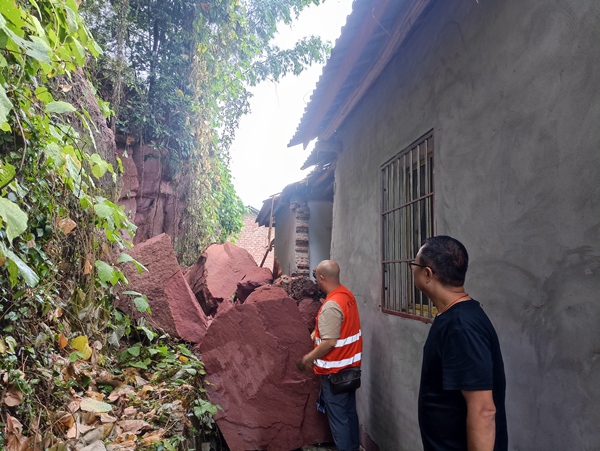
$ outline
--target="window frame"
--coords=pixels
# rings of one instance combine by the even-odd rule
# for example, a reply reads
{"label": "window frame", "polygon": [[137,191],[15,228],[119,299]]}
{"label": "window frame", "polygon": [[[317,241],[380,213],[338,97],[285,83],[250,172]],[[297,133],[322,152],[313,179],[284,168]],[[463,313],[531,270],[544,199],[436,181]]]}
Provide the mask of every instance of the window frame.
{"label": "window frame", "polygon": [[[423,135],[382,164],[380,168],[380,202],[381,279],[381,302],[380,306],[383,313],[431,323],[437,312],[431,301],[414,287],[414,274],[408,263],[415,258],[423,240],[436,234],[435,195],[434,133],[433,129]],[[402,230],[410,230],[410,235],[401,236]],[[418,226],[414,227],[417,220]]]}

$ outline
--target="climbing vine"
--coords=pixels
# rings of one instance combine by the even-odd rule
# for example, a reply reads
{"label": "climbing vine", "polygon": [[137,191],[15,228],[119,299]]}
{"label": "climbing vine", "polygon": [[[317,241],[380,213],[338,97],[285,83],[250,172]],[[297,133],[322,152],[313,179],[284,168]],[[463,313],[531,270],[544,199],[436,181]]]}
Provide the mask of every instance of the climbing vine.
{"label": "climbing vine", "polygon": [[[150,310],[143,294],[115,289],[127,281],[118,266],[127,261],[145,269],[126,253],[135,228],[111,196],[120,168],[120,161],[108,162],[97,140],[99,123],[90,111],[74,102],[75,80],[93,92],[81,70],[88,59],[100,56],[100,48],[85,26],[74,0],[0,0],[0,440],[0,448],[9,451],[27,449],[67,449],[67,441],[79,439],[78,431],[85,415],[111,412],[113,407],[96,399],[108,396],[116,386],[102,384],[107,374],[123,385],[125,371],[138,372],[141,379],[148,378],[136,358],[126,358],[114,351],[124,346],[126,355],[143,358],[142,364],[162,374],[148,390],[159,387],[170,392],[175,406],[172,411],[182,417],[173,430],[154,433],[146,448],[176,449],[183,430],[205,431],[211,427],[215,407],[202,398],[202,363],[182,344],[177,346],[156,336],[143,321],[134,324],[112,306],[115,296],[129,296],[140,311]],[[144,403],[148,412],[163,401],[146,395]],[[106,103],[97,98],[96,108],[107,117],[112,113]],[[148,428],[160,430],[163,418],[147,418]],[[196,427],[190,427],[186,415],[189,410],[196,416]],[[179,402],[179,396],[190,398],[190,405]],[[77,407],[66,409],[76,401]]]}
{"label": "climbing vine", "polygon": [[229,148],[242,115],[249,112],[250,87],[266,79],[276,80],[288,73],[298,74],[311,63],[324,60],[330,47],[314,37],[303,39],[290,49],[281,49],[271,43],[279,25],[288,24],[308,5],[317,4],[320,0],[272,0],[250,1],[226,0],[201,1],[187,0],[132,0],[107,2],[100,0],[85,0],[83,10],[92,31],[106,51],[92,71],[103,97],[111,100],[113,109],[119,113],[113,119],[117,131],[161,150],[174,170],[176,186],[188,204],[176,241],[179,260],[185,264],[192,264],[204,248],[214,242],[221,242],[241,230],[244,208],[233,186],[229,169]]}

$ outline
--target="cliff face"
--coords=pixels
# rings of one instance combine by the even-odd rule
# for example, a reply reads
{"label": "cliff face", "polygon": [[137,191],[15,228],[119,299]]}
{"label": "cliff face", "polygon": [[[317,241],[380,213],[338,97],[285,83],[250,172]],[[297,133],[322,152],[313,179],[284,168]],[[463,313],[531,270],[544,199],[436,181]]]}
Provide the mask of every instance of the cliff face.
{"label": "cliff face", "polygon": [[124,170],[123,183],[119,197],[119,204],[123,205],[129,217],[138,227],[134,240],[134,244],[140,243],[164,232],[174,240],[179,236],[182,216],[187,205],[187,201],[184,194],[189,186],[189,179],[185,177],[184,171],[174,171],[161,151],[146,145],[128,144],[127,139],[118,137],[117,152],[122,161]]}

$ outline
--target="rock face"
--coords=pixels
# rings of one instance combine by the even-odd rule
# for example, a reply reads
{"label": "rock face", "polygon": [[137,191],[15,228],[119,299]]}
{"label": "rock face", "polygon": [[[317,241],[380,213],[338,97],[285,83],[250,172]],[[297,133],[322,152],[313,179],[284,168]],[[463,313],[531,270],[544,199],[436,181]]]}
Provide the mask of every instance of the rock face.
{"label": "rock face", "polygon": [[242,304],[250,294],[257,288],[271,283],[273,279],[271,269],[256,267],[247,272],[237,285],[236,296],[236,300]]}
{"label": "rock face", "polygon": [[311,332],[314,330],[316,322],[316,317],[322,305],[321,302],[315,300],[311,298],[305,298],[298,303],[298,308],[302,317],[306,324],[309,331]]}
{"label": "rock face", "polygon": [[129,282],[128,290],[137,291],[146,295],[151,309],[152,314],[140,313],[126,296],[122,295],[116,306],[135,319],[144,316],[151,323],[173,336],[195,343],[201,342],[209,325],[209,321],[198,304],[193,293],[185,280],[173,250],[171,241],[168,235],[162,234],[135,246],[130,255],[148,269],[140,274],[137,269],[131,262],[124,265],[123,271]]}
{"label": "rock face", "polygon": [[[280,290],[273,290],[276,295],[276,299],[253,302],[249,298],[245,304],[238,305],[220,314],[212,323],[200,347],[207,374],[207,380],[213,384],[209,386],[208,393],[211,402],[222,407],[215,419],[231,451],[261,450],[278,451],[289,451],[306,445],[331,441],[326,415],[319,413],[315,407],[321,381],[311,372],[299,372],[294,363],[313,347],[307,329],[294,300],[288,297],[281,298]],[[262,289],[263,295],[270,290]]]}
{"label": "rock face", "polygon": [[[134,243],[139,243],[165,232],[172,237],[178,237],[180,233],[182,216],[187,204],[183,193],[186,193],[186,187],[189,183],[185,176],[185,172],[174,174],[170,168],[164,155],[159,149],[134,143],[129,144],[126,137],[118,137],[118,153],[123,163],[124,173],[123,179],[124,183],[119,196],[119,204],[124,206],[129,217],[138,227],[134,239]],[[173,186],[179,187],[176,191]]]}
{"label": "rock face", "polygon": [[264,268],[257,274],[258,267],[251,255],[245,250],[229,243],[211,245],[199,258],[196,264],[186,272],[185,277],[195,296],[207,315],[215,315],[219,306],[224,300],[229,299],[237,292],[238,282],[242,281],[247,275],[258,274],[267,274],[268,269]]}
{"label": "rock face", "polygon": [[246,300],[245,303],[259,302],[278,299],[282,300],[289,298],[286,292],[283,288],[276,286],[269,285],[265,285],[258,288],[249,295]]}

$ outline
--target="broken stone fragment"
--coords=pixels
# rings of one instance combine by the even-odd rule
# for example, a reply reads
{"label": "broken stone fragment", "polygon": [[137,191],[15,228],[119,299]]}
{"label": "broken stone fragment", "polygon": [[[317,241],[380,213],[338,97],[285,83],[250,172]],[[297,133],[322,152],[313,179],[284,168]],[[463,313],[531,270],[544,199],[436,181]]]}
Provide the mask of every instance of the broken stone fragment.
{"label": "broken stone fragment", "polygon": [[141,243],[137,244],[129,254],[148,269],[140,274],[136,266],[132,263],[125,263],[122,270],[129,281],[128,290],[146,294],[152,314],[139,312],[133,303],[132,296],[122,295],[116,302],[116,307],[129,315],[134,319],[138,319],[143,316],[152,324],[173,336],[194,343],[200,343],[210,322],[198,304],[184,277],[174,252],[171,241],[168,235],[162,234]]}
{"label": "broken stone fragment", "polygon": [[[200,347],[209,383],[208,395],[211,402],[223,408],[214,417],[231,451],[259,450],[278,451],[289,451],[307,445],[331,441],[327,418],[315,409],[321,381],[310,371],[299,372],[295,363],[313,347],[305,324],[294,300],[290,298],[279,287],[260,287],[244,303],[219,314],[212,323]],[[266,299],[269,293],[274,299]]]}
{"label": "broken stone fragment", "polygon": [[214,316],[222,303],[226,300],[231,300],[234,296],[238,286],[238,282],[242,281],[247,274],[254,274],[258,267],[252,256],[244,249],[229,243],[223,244],[214,244],[208,247],[201,255],[196,264],[185,273],[185,278],[205,313]]}

